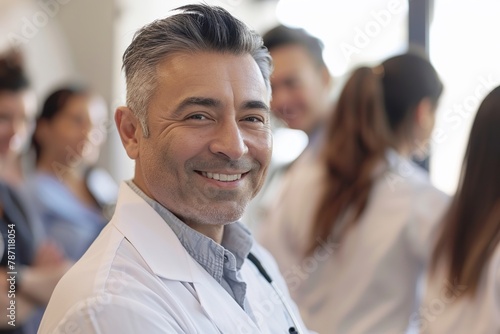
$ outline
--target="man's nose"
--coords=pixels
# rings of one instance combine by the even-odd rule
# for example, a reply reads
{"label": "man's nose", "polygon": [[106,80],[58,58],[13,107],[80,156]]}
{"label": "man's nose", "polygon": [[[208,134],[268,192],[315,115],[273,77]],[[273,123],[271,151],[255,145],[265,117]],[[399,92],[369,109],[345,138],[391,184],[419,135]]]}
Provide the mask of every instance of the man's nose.
{"label": "man's nose", "polygon": [[239,159],[248,152],[248,148],[246,144],[237,120],[224,120],[216,130],[213,139],[210,144],[210,148],[211,152],[218,155],[222,155],[231,160],[237,160]]}

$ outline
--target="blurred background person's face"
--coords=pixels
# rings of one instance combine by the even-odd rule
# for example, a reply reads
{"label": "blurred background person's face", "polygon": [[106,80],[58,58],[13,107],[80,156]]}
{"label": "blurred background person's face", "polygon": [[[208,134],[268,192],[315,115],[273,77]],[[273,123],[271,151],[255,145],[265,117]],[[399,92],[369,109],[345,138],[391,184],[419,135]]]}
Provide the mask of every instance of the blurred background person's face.
{"label": "blurred background person's face", "polygon": [[274,65],[274,70],[271,77],[272,93],[271,107],[276,116],[283,120],[290,128],[302,130],[310,135],[324,118],[328,111],[330,84],[330,77],[327,69],[315,63],[312,57],[306,49],[299,45],[290,44],[276,47],[270,50]]}
{"label": "blurred background person's face", "polygon": [[86,147],[88,144],[88,135],[92,125],[91,119],[89,114],[90,102],[90,98],[86,95],[74,95],[68,99],[66,103],[56,116],[50,120],[43,120],[37,130],[38,142],[39,140],[43,154],[47,156],[52,160],[60,162],[66,165],[74,164],[76,159],[79,163],[84,156]]}
{"label": "blurred background person's face", "polygon": [[24,94],[20,92],[0,91],[0,156],[6,155],[10,150],[14,148],[16,138],[26,132],[26,107]]}

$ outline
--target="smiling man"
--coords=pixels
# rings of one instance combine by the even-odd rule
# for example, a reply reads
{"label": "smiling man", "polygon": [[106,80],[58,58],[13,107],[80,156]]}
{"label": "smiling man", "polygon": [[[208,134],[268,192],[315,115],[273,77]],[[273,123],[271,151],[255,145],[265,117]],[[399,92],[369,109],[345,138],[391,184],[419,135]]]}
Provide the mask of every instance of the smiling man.
{"label": "smiling man", "polygon": [[273,59],[274,70],[270,79],[273,90],[271,107],[277,117],[281,118],[290,128],[304,131],[308,136],[310,141],[315,140],[332,111],[331,91],[332,85],[332,79],[323,57],[323,44],[320,40],[301,29],[280,25],[265,33],[263,39]]}
{"label": "smiling man", "polygon": [[190,5],[179,8],[180,13],[147,25],[137,33],[124,55],[124,67],[127,83],[127,106],[117,108],[115,120],[125,151],[136,163],[134,178],[122,185],[119,199],[113,219],[84,256],[62,280],[55,291],[38,333],[288,333],[291,329],[305,332],[274,261],[254,240],[246,228],[238,222],[247,204],[261,188],[270,159],[272,142],[269,116],[271,59],[260,38],[223,9],[204,5]]}

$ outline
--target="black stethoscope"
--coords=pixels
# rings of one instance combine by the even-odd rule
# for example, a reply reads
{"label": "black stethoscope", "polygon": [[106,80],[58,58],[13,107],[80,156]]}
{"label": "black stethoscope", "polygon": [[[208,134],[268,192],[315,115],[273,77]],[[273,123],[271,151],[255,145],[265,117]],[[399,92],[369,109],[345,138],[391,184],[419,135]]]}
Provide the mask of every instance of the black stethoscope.
{"label": "black stethoscope", "polygon": [[277,285],[273,281],[258,259],[250,252],[247,257],[256,267],[260,273],[272,287],[276,293],[279,297],[281,302],[285,308],[287,313],[293,324],[293,326],[288,329],[288,334],[293,334],[306,333],[301,330],[299,331],[300,328],[299,323],[292,310],[288,302],[284,299],[283,295]]}

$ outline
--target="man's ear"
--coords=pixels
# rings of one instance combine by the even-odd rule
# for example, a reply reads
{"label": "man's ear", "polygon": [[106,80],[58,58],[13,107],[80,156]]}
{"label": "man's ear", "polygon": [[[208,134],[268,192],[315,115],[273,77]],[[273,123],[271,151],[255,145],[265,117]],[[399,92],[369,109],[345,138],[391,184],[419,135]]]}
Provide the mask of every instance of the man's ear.
{"label": "man's ear", "polygon": [[140,123],[136,117],[130,109],[130,108],[123,106],[116,108],[115,117],[115,122],[123,145],[129,157],[134,160],[139,157],[139,142],[141,138],[142,134],[140,127]]}

